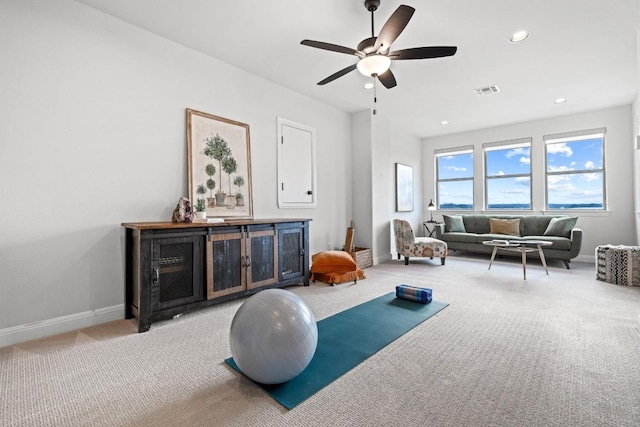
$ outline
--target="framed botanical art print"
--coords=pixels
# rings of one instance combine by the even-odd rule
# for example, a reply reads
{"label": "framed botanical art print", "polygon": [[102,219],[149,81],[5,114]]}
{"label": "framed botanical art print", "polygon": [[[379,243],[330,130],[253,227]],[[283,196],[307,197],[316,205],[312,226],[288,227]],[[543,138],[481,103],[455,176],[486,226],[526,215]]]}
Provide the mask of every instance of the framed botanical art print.
{"label": "framed botanical art print", "polygon": [[205,209],[207,217],[253,218],[250,147],[250,136],[249,125],[191,109],[186,109],[189,195],[194,210]]}
{"label": "framed botanical art print", "polygon": [[400,163],[396,163],[396,212],[406,212],[413,211],[413,184],[412,167]]}

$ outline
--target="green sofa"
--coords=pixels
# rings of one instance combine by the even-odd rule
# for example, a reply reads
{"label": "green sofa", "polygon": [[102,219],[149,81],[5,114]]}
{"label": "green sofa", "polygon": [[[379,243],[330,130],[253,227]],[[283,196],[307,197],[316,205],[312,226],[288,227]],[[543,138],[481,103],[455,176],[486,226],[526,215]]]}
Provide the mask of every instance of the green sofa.
{"label": "green sofa", "polygon": [[[481,242],[496,239],[519,240],[543,240],[552,242],[551,246],[544,247],[543,251],[546,259],[558,259],[563,261],[568,270],[570,260],[579,255],[582,241],[582,230],[575,227],[577,217],[541,215],[502,215],[480,214],[464,214],[460,215],[443,215],[445,223],[437,224],[435,229],[437,239],[445,241],[449,250],[461,250],[484,253],[492,253],[493,246],[485,245]],[[506,224],[510,224],[510,234],[494,233],[500,228],[497,224]],[[538,256],[536,252],[532,252],[530,256]],[[494,220],[508,220],[499,222]]]}

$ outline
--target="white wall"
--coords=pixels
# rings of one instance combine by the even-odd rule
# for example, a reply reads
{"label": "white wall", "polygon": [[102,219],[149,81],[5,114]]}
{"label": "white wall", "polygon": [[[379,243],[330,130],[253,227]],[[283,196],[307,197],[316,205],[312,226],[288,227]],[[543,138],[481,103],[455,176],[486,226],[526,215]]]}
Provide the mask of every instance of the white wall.
{"label": "white wall", "polygon": [[[0,201],[3,214],[0,221],[0,345],[121,317],[124,291],[124,255],[122,222],[168,220],[179,197],[187,194],[185,108],[191,108],[250,124],[254,213],[255,218],[286,217],[311,218],[310,248],[312,253],[326,249],[327,241],[341,241],[351,215],[351,120],[350,115],[139,29],[70,0],[37,1],[3,0],[0,4],[0,118]],[[277,209],[276,124],[277,115],[317,128],[318,209]]]}
{"label": "white wall", "polygon": [[[408,134],[389,120],[384,114],[384,110],[378,109],[376,116],[369,110],[352,114],[353,168],[353,213],[355,225],[355,242],[357,246],[371,248],[375,264],[387,261],[396,253],[391,224],[392,219],[397,218],[405,219],[411,223],[417,236],[422,234],[422,148],[420,139]],[[395,212],[395,167],[395,163],[402,163],[413,167],[414,187],[414,210],[410,212]]]}
{"label": "white wall", "polygon": [[[427,138],[423,140],[424,188],[435,188],[434,181],[435,177],[433,157],[436,149],[470,145],[474,145],[475,205],[480,208],[483,204],[482,187],[482,144],[487,143],[528,137],[532,137],[531,163],[532,173],[533,210],[538,214],[544,211],[544,156],[543,135],[606,127],[605,146],[605,160],[608,210],[604,212],[580,211],[577,226],[583,230],[583,241],[579,261],[594,261],[595,247],[602,244],[637,244],[633,202],[633,156],[637,155],[632,148],[633,135],[631,105],[601,110],[522,123],[439,137]],[[567,214],[561,211],[549,211],[548,214]],[[445,211],[437,211],[439,219],[441,215]]]}

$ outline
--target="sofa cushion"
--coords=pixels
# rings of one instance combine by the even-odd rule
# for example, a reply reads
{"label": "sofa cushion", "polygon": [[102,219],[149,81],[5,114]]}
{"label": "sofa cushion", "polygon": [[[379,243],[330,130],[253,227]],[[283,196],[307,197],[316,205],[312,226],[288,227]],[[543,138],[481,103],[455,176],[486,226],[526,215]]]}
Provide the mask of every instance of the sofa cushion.
{"label": "sofa cushion", "polygon": [[445,232],[459,232],[463,233],[466,232],[462,217],[459,215],[443,215],[445,226]]}
{"label": "sofa cushion", "polygon": [[521,236],[542,236],[547,227],[552,216],[546,215],[526,215],[521,217],[521,226],[520,228]]}
{"label": "sofa cushion", "polygon": [[474,243],[476,243],[477,234],[473,233],[449,232],[443,234],[442,239],[446,242]]}
{"label": "sofa cushion", "polygon": [[490,234],[500,234],[516,236],[520,236],[520,219],[505,219],[489,218],[490,226]]}
{"label": "sofa cushion", "polygon": [[489,220],[489,215],[473,214],[469,214],[463,216],[464,227],[467,232],[480,234],[483,233],[489,233],[490,229]]}
{"label": "sofa cushion", "polygon": [[575,226],[578,218],[576,217],[555,217],[550,220],[547,228],[543,234],[545,236],[570,237],[571,231]]}

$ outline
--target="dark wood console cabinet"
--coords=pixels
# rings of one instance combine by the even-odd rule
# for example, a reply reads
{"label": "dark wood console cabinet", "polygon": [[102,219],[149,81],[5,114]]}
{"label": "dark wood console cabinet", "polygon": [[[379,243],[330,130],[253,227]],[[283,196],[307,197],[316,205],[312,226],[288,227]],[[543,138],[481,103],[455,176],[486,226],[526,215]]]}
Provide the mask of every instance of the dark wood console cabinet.
{"label": "dark wood console cabinet", "polygon": [[155,222],[137,223],[122,223],[125,230],[126,262],[125,295],[125,318],[137,318],[139,332],[148,331],[152,322],[171,318],[176,315],[224,301],[258,292],[263,289],[309,283],[308,219],[264,219],[260,220],[227,220],[221,223],[194,222],[188,223]]}

